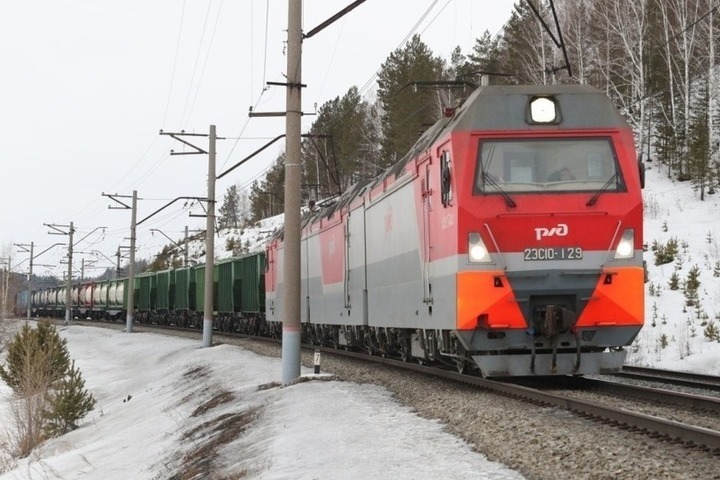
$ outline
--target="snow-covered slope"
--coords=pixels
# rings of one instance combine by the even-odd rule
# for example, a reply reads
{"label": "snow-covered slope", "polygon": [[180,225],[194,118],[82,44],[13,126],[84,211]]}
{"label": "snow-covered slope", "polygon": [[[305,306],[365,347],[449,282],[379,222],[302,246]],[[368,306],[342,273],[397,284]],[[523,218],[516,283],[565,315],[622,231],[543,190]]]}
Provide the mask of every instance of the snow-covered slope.
{"label": "snow-covered slope", "polygon": [[[707,195],[705,201],[701,201],[688,182],[679,182],[668,179],[666,168],[656,164],[649,164],[644,200],[645,208],[645,242],[648,248],[645,254],[648,270],[648,281],[646,285],[646,323],[635,343],[629,357],[629,363],[634,364],[720,375],[720,335],[711,340],[705,334],[714,328],[720,331],[720,218],[718,210],[720,195]],[[656,251],[666,249],[674,240],[677,244],[677,253],[669,263],[656,265]],[[690,306],[685,291],[693,270],[698,274],[697,300]],[[679,283],[674,291],[670,284],[675,271]]]}

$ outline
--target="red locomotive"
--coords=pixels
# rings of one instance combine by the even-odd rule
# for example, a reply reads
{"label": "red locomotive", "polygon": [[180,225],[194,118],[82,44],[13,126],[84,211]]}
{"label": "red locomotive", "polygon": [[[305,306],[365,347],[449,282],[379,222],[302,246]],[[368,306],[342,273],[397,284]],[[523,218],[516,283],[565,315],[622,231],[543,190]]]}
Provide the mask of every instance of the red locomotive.
{"label": "red locomotive", "polygon": [[[364,349],[371,353],[452,365],[460,370],[477,369],[485,376],[579,374],[618,371],[644,320],[643,220],[641,191],[645,171],[637,160],[632,131],[604,94],[586,85],[552,85],[548,86],[487,86],[479,88],[461,105],[428,129],[404,158],[374,181],[353,186],[334,203],[316,211],[304,223],[302,239],[302,323],[304,339],[315,343]],[[281,233],[267,247],[267,322],[281,322],[283,309],[282,240]]]}

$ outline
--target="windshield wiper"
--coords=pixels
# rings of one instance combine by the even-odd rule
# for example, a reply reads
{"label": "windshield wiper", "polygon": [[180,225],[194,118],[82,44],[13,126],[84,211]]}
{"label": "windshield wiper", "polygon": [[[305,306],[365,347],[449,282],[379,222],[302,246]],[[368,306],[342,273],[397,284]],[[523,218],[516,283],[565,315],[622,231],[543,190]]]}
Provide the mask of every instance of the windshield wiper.
{"label": "windshield wiper", "polygon": [[605,184],[590,198],[586,204],[586,206],[593,206],[597,201],[603,192],[604,193],[611,185],[615,181],[617,187],[617,181],[620,178],[617,172],[611,176]]}
{"label": "windshield wiper", "polygon": [[486,171],[482,171],[482,176],[483,180],[489,184],[499,192],[504,199],[507,206],[513,208],[517,206],[515,201],[511,198],[509,194],[502,189],[491,177]]}

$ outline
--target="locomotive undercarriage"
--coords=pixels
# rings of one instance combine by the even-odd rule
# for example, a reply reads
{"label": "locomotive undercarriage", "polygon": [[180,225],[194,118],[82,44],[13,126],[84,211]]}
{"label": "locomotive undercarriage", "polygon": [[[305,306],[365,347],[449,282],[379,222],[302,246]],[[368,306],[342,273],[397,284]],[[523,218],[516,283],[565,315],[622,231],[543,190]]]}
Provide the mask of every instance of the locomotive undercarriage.
{"label": "locomotive undercarriage", "polygon": [[439,363],[463,372],[469,371],[474,365],[473,361],[452,331],[446,330],[403,329],[397,328],[331,325],[304,323],[302,333],[303,342],[315,345],[364,351],[371,355],[396,358],[406,361],[414,360],[420,363]]}

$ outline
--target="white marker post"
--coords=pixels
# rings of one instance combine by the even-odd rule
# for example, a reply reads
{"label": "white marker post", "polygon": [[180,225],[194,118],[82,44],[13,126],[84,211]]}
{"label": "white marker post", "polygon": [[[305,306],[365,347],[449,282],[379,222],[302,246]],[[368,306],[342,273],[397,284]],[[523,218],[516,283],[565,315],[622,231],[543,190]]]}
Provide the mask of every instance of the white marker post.
{"label": "white marker post", "polygon": [[314,372],[316,375],[321,373],[320,372],[321,358],[321,354],[320,350],[315,350],[314,355]]}

